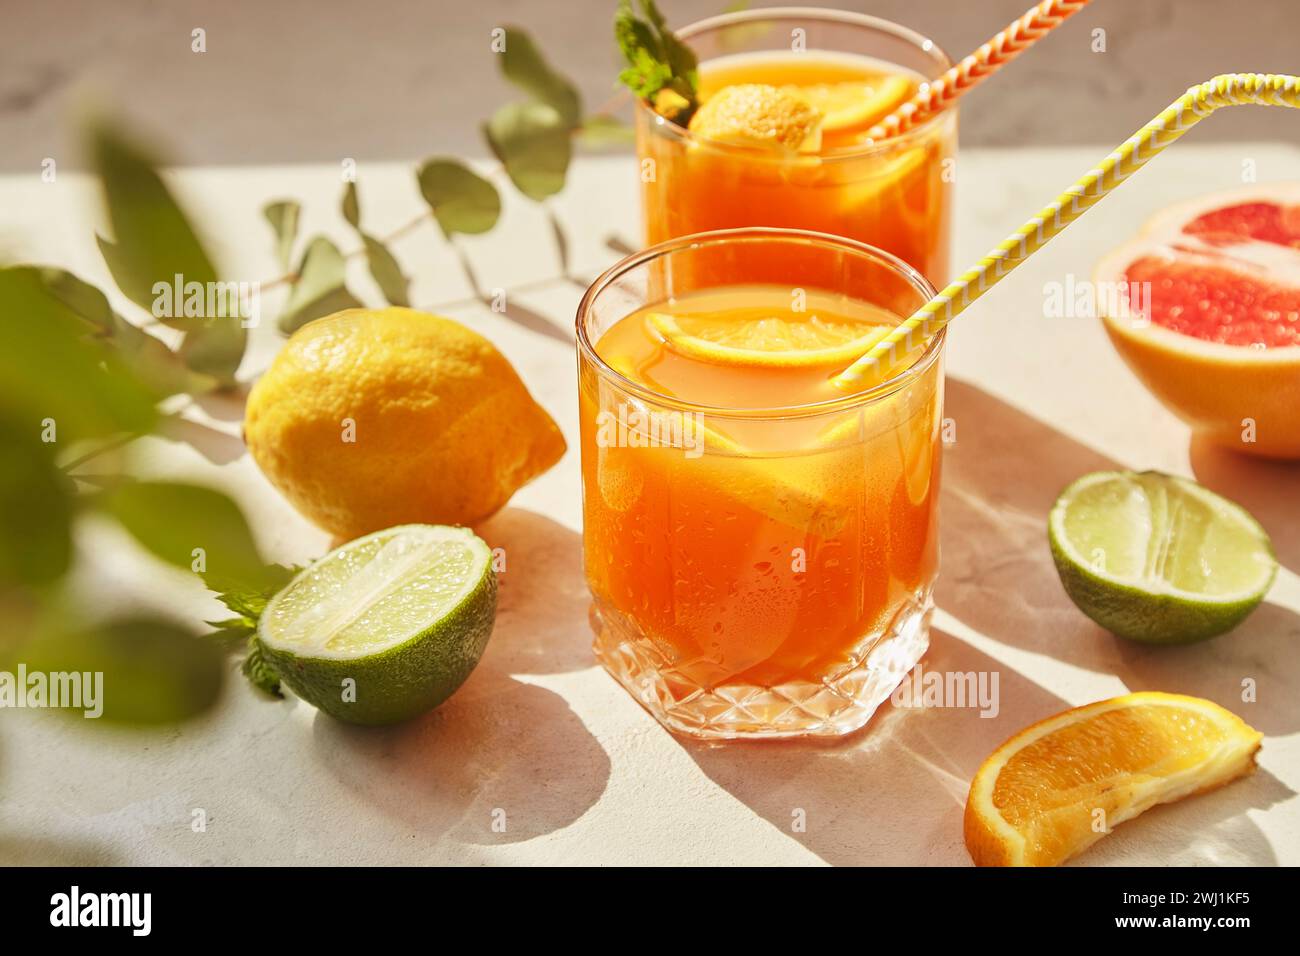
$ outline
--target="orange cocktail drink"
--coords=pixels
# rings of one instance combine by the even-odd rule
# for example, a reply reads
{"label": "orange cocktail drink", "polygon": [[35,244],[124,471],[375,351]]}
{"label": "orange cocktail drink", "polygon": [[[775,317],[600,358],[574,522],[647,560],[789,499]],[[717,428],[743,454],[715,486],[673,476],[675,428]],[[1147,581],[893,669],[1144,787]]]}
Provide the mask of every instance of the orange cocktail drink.
{"label": "orange cocktail drink", "polygon": [[719,232],[666,243],[626,260],[596,281],[582,303],[578,320],[586,578],[592,593],[596,651],[608,669],[665,725],[687,734],[721,737],[841,734],[861,726],[924,652],[931,588],[937,569],[937,504],[942,396],[941,338],[912,365],[866,391],[846,394],[830,383],[832,377],[934,293],[924,278],[891,256],[836,237],[788,230],[751,229]]}
{"label": "orange cocktail drink", "polygon": [[957,121],[955,108],[942,113],[900,136],[872,143],[868,129],[951,64],[945,54],[929,40],[886,21],[836,10],[749,10],[703,21],[678,32],[700,57],[700,99],[704,103],[730,87],[759,83],[789,92],[812,106],[820,118],[815,137],[792,149],[761,148],[729,135],[700,115],[686,128],[662,117],[643,101],[637,104],[637,131],[645,234],[648,245],[700,231],[758,225],[799,228],[847,236],[884,249],[911,264],[939,288],[947,282]]}

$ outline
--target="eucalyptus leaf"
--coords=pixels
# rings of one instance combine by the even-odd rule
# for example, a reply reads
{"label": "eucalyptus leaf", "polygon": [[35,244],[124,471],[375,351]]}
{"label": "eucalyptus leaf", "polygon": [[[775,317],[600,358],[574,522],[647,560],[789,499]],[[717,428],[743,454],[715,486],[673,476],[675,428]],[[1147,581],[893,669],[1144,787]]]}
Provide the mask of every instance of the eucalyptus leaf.
{"label": "eucalyptus leaf", "polygon": [[108,347],[92,321],[93,334],[87,335],[87,321],[47,288],[40,270],[32,267],[0,268],[0,404],[13,420],[37,432],[50,422],[60,448],[80,439],[124,432],[147,433],[156,419],[155,404],[159,396],[128,369],[121,357]]}
{"label": "eucalyptus leaf", "polygon": [[370,273],[386,299],[391,305],[409,307],[409,278],[404,275],[398,262],[385,245],[378,239],[367,234],[362,234]]}
{"label": "eucalyptus leaf", "polygon": [[309,243],[297,272],[299,277],[292,289],[279,320],[279,328],[288,335],[309,321],[344,309],[361,307],[360,303],[345,286],[346,261],[336,246],[327,238],[319,235]]}
{"label": "eucalyptus leaf", "polygon": [[432,209],[435,217],[446,235],[450,236],[457,233],[477,234],[489,231],[495,226],[500,216],[501,204],[499,193],[492,184],[457,159],[437,158],[425,162],[417,172],[417,179],[422,196]]}
{"label": "eucalyptus leaf", "polygon": [[71,527],[73,508],[71,483],[60,473],[55,464],[54,445],[41,441],[38,425],[33,424],[24,426],[13,420],[0,420],[0,591],[8,584],[43,585],[58,579],[68,570],[72,554]]}
{"label": "eucalyptus leaf", "polygon": [[182,342],[179,353],[189,368],[201,375],[209,376],[221,385],[226,386],[234,384],[235,374],[245,353],[247,341],[247,331],[240,316],[209,319],[207,324],[188,330]]}
{"label": "eucalyptus leaf", "polygon": [[118,320],[105,294],[99,289],[70,272],[54,267],[32,267],[36,270],[41,282],[48,291],[91,327],[93,334],[109,336],[115,333]]}
{"label": "eucalyptus leaf", "polygon": [[[135,303],[154,313],[155,283],[171,285],[178,274],[185,283],[195,282],[206,285],[217,280],[216,270],[186,216],[159,175],[154,161],[146,152],[101,122],[86,130],[91,167],[100,180],[106,210],[115,238],[113,250],[104,257],[121,291]],[[165,321],[185,328],[186,322],[166,317]]]}
{"label": "eucalyptus leaf", "polygon": [[360,229],[360,216],[358,192],[355,181],[348,181],[346,185],[343,199],[341,204],[341,208],[344,219],[355,229]]}
{"label": "eucalyptus leaf", "polygon": [[494,153],[501,161],[515,186],[529,198],[540,201],[562,190],[572,154],[571,134],[558,113],[547,105],[535,102],[506,104],[497,110],[485,126],[485,134]]}
{"label": "eucalyptus leaf", "polygon": [[277,262],[282,270],[288,271],[292,261],[292,250],[298,231],[301,208],[298,202],[290,200],[280,200],[266,205],[263,209],[263,215],[274,231]]}
{"label": "eucalyptus leaf", "polygon": [[180,568],[202,575],[205,581],[236,582],[249,589],[269,586],[280,581],[280,576],[263,562],[242,512],[230,498],[215,489],[177,482],[125,482],[100,496],[97,505],[115,518],[148,550],[161,559]]}
{"label": "eucalyptus leaf", "polygon": [[[161,618],[140,616],[111,621],[91,628],[46,629],[24,646],[24,658],[29,672],[103,674],[96,705],[102,706],[102,719],[118,723],[148,725],[168,724],[193,717],[209,709],[219,698],[226,670],[225,655],[214,643],[199,638],[172,622]],[[71,713],[79,717],[86,708]]]}
{"label": "eucalyptus leaf", "polygon": [[102,291],[70,272],[54,267],[33,267],[46,290],[65,305],[78,318],[84,321],[88,332],[103,339],[105,345],[113,348],[127,367],[160,397],[183,392],[193,394],[211,390],[219,383],[212,376],[196,373],[188,368],[182,358],[154,336],[134,325],[115,312]]}
{"label": "eucalyptus leaf", "polygon": [[504,77],[537,100],[555,110],[566,127],[571,129],[578,124],[581,114],[581,100],[576,88],[569,80],[550,67],[529,35],[518,26],[506,26],[505,49],[501,55],[501,64]]}

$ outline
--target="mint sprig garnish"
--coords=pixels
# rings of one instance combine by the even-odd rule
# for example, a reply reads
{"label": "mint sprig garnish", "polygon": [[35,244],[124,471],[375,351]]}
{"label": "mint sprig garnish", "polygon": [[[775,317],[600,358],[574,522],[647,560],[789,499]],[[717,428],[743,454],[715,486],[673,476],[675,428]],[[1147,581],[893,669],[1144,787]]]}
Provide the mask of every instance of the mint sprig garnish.
{"label": "mint sprig garnish", "polygon": [[653,0],[638,0],[641,16],[636,13],[631,0],[621,0],[614,22],[615,39],[627,65],[619,74],[619,80],[640,98],[648,102],[660,114],[685,126],[698,106],[698,62],[695,53],[670,30]]}
{"label": "mint sprig garnish", "polygon": [[206,622],[215,629],[208,636],[227,646],[234,647],[244,644],[245,655],[241,664],[241,672],[255,687],[273,697],[282,697],[279,676],[264,660],[257,636],[258,622],[270,599],[291,580],[303,568],[274,565],[268,567],[268,576],[276,583],[265,587],[254,587],[206,576],[204,581],[217,597],[235,616],[219,621]]}

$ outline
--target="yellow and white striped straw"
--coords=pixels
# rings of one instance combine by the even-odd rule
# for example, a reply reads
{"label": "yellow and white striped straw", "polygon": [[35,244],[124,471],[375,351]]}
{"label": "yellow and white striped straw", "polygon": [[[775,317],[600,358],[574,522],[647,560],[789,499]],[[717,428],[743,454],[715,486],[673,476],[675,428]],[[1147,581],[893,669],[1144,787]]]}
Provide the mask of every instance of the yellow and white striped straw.
{"label": "yellow and white striped straw", "polygon": [[1143,165],[1206,116],[1221,107],[1248,104],[1300,108],[1300,77],[1288,75],[1225,74],[1193,87],[1067,190],[896,328],[832,381],[838,387],[856,390],[888,370],[921,345],[1022,262]]}

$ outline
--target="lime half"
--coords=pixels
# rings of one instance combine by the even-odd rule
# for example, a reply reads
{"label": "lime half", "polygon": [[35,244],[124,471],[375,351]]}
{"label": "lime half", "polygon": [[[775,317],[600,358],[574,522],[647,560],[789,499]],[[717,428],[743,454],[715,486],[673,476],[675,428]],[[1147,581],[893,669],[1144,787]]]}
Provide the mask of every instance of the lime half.
{"label": "lime half", "polygon": [[269,603],[259,622],[259,637],[265,659],[298,696],[342,721],[363,724],[385,724],[405,720],[439,705],[456,690],[476,666],[493,628],[497,589],[488,545],[466,528],[408,524],[383,530],[347,543],[303,571]]}
{"label": "lime half", "polygon": [[1049,542],[1066,593],[1087,616],[1117,635],[1146,643],[1179,644],[1205,640],[1234,628],[1262,601],[1278,569],[1268,537],[1256,520],[1239,506],[1189,480],[1156,472],[1097,472],[1078,479],[1060,495],[1049,516]]}

